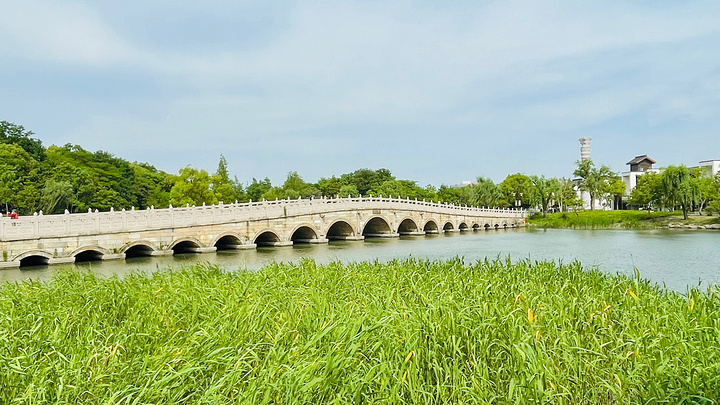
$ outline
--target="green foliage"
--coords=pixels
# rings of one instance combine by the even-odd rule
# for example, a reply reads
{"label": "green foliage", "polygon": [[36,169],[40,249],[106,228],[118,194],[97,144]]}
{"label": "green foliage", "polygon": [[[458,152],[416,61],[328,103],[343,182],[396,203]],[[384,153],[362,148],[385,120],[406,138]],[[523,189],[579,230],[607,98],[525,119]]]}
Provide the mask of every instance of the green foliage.
{"label": "green foliage", "polygon": [[268,192],[272,189],[272,185],[270,179],[266,177],[264,180],[259,181],[254,178],[251,184],[247,188],[246,192],[249,199],[253,201],[261,201],[264,194]]}
{"label": "green foliage", "polygon": [[89,152],[77,145],[66,144],[62,147],[52,146],[46,150],[46,160],[44,164],[44,177],[56,181],[67,181],[73,186],[74,194],[71,206],[80,211],[84,211],[89,208],[107,211],[112,207],[117,208],[129,208],[138,204],[136,193],[134,171],[129,162],[103,151]]}
{"label": "green foliage", "polygon": [[516,173],[518,174],[508,175],[499,185],[502,192],[504,201],[507,201],[509,206],[516,208],[528,208],[532,205],[531,196],[531,185],[530,178],[524,174]]}
{"label": "green foliage", "polygon": [[629,210],[613,210],[611,211],[584,211],[550,214],[545,217],[538,215],[533,216],[528,219],[528,224],[543,228],[564,228],[587,229],[599,229],[617,227],[634,229],[639,228],[654,228],[656,225],[654,221],[661,218],[675,215],[671,212],[652,212]]}
{"label": "green foliage", "polygon": [[608,197],[612,193],[614,180],[618,177],[608,167],[604,165],[597,169],[591,159],[576,162],[577,167],[573,174],[580,178],[579,188],[589,194],[591,203],[591,209],[595,210],[595,200]]}
{"label": "green foliage", "polygon": [[28,214],[33,212],[38,204],[38,194],[37,186],[39,178],[40,165],[28,152],[18,145],[10,143],[0,143],[0,204],[4,205],[6,211],[12,208],[18,208],[21,214]]}
{"label": "green foliage", "polygon": [[530,191],[531,201],[540,207],[544,217],[546,216],[550,202],[557,189],[557,182],[553,179],[548,179],[543,176],[530,176]]}
{"label": "green foliage", "polygon": [[659,207],[662,203],[661,198],[662,176],[659,174],[651,172],[647,172],[637,177],[636,186],[631,192],[630,197],[628,202],[632,205],[641,207],[647,209],[651,209],[657,206]]}
{"label": "green foliage", "polygon": [[476,184],[472,186],[473,196],[471,204],[466,205],[474,205],[484,207],[497,207],[507,205],[507,202],[503,200],[503,194],[501,188],[488,178],[478,177],[476,180]]}
{"label": "green foliage", "polygon": [[360,194],[367,195],[371,190],[380,188],[385,181],[394,179],[389,170],[385,169],[379,169],[374,171],[369,169],[359,169],[352,173],[345,174],[340,177],[343,184],[354,185]]}
{"label": "green foliage", "polygon": [[554,196],[555,201],[560,211],[563,212],[567,211],[569,207],[576,208],[580,205],[580,201],[576,192],[574,184],[571,179],[564,178],[555,179],[555,184],[556,188]]}
{"label": "green foliage", "polygon": [[134,187],[134,191],[139,209],[144,209],[151,206],[158,207],[167,207],[170,203],[170,192],[174,184],[174,178],[166,173],[158,170],[150,165],[136,162],[131,164],[131,169],[133,170],[135,182]]}
{"label": "green foliage", "polygon": [[359,196],[359,192],[355,186],[353,185],[342,185],[336,194],[342,197],[357,197]]}
{"label": "green foliage", "polygon": [[170,203],[176,206],[194,205],[199,206],[205,204],[207,205],[216,204],[218,201],[214,193],[210,188],[211,178],[207,171],[195,169],[189,166],[180,170],[178,177],[170,192]]}
{"label": "green foliage", "polygon": [[8,122],[9,121],[0,121],[0,144],[14,144],[19,146],[29,154],[34,159],[39,162],[44,160],[45,154],[45,150],[40,139],[32,138],[33,132],[25,129],[23,126]]}
{"label": "green foliage", "polygon": [[63,211],[71,206],[73,195],[73,188],[71,183],[66,180],[56,180],[50,179],[46,181],[42,191],[41,202],[40,209],[47,214],[53,214],[62,213]]}
{"label": "green foliage", "polygon": [[316,265],[312,260],[295,265],[273,264],[255,272],[224,273],[215,267],[199,266],[173,271],[106,279],[69,270],[48,282],[30,281],[0,286],[0,353],[0,403],[213,403],[377,403],[452,404],[479,403],[625,404],[634,403],[696,403],[720,400],[720,336],[716,331],[720,312],[720,291],[715,287],[705,292],[690,290],[685,296],[657,288],[639,277],[612,276],[571,264],[523,261],[512,263],[507,259],[464,265],[461,260]]}
{"label": "green foliage", "polygon": [[309,198],[313,196],[320,196],[320,190],[308,182],[307,184],[300,175],[296,171],[291,171],[288,175],[285,182],[283,184],[282,190],[286,196],[292,199],[296,199],[300,197],[305,198]]}
{"label": "green foliage", "polygon": [[682,210],[684,219],[688,219],[688,212],[694,203],[698,201],[700,197],[700,184],[697,178],[692,176],[689,170],[683,165],[679,166],[671,166],[665,169],[662,174],[661,190],[664,198],[670,206],[674,206],[679,205]]}
{"label": "green foliage", "polygon": [[242,194],[238,192],[238,188],[230,178],[227,166],[228,166],[227,160],[221,154],[216,173],[212,175],[211,184],[211,188],[217,200],[226,203],[232,203],[240,198]]}

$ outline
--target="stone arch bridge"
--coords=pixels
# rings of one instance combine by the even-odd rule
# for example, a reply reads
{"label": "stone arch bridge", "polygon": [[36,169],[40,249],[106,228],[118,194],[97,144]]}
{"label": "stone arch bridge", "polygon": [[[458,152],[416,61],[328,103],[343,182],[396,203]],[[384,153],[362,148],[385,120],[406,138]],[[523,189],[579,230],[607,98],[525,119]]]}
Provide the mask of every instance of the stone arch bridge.
{"label": "stone arch bridge", "polygon": [[365,238],[434,234],[448,232],[491,230],[524,226],[526,214],[524,210],[466,207],[405,199],[374,197],[353,198],[281,200],[193,207],[83,213],[51,215],[36,215],[12,219],[5,217],[0,219],[0,268],[98,260],[121,259],[129,257],[212,252],[217,250],[255,248],[259,246],[285,246],[303,243],[323,243],[333,240],[361,240]]}

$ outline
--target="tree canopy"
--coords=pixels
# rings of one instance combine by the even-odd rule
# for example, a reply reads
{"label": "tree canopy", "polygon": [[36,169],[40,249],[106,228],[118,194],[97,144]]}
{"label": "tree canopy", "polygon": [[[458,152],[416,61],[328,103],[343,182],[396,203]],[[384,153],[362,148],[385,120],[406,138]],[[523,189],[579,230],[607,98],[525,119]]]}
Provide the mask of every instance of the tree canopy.
{"label": "tree canopy", "polygon": [[[129,162],[104,151],[91,152],[72,144],[45,148],[32,132],[19,125],[0,120],[0,211],[19,210],[22,215],[38,211],[46,213],[77,212],[95,208],[99,210],[178,206],[284,199],[359,196],[388,196],[439,202],[458,205],[512,208],[539,208],[544,214],[552,209],[564,211],[579,204],[574,182],[568,179],[512,173],[498,184],[480,175],[475,182],[456,185],[421,186],[415,181],[397,178],[386,168],[375,169],[363,168],[348,173],[320,179],[314,183],[306,181],[297,171],[290,171],[282,184],[274,186],[269,178],[254,179],[247,185],[230,176],[229,161],[221,154],[215,173],[189,166],[180,169],[177,174],[169,174],[147,163]],[[720,177],[706,179],[698,169],[691,170],[683,166],[670,166],[661,174],[647,173],[637,178],[637,185],[627,200],[628,204],[649,209],[671,209],[679,206],[685,215],[696,208],[720,213]],[[621,203],[625,190],[624,182],[604,164],[598,168],[591,160],[578,161],[574,174],[579,178],[577,188],[589,193],[593,210],[598,199],[614,198],[617,206]]]}

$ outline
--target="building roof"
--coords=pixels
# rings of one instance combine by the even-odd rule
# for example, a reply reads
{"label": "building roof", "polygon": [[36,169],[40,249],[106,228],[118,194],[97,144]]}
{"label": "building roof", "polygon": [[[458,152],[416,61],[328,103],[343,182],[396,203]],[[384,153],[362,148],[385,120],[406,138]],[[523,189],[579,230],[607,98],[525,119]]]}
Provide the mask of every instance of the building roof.
{"label": "building roof", "polygon": [[650,162],[650,163],[655,165],[656,161],[646,155],[639,155],[641,156],[637,156],[632,160],[626,163],[628,165],[637,164],[641,162],[646,160]]}

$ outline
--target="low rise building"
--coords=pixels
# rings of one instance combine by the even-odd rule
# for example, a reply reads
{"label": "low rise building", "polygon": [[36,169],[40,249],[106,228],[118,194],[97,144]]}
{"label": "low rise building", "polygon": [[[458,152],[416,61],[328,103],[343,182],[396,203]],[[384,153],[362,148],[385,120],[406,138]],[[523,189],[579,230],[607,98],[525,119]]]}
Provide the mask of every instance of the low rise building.
{"label": "low rise building", "polygon": [[637,184],[637,177],[649,172],[658,173],[661,171],[652,167],[657,162],[646,155],[640,155],[625,164],[630,165],[630,171],[621,173],[621,178],[625,185],[625,195],[629,195]]}
{"label": "low rise building", "polygon": [[720,160],[707,160],[699,162],[698,167],[702,169],[704,175],[708,177],[715,177],[720,171]]}

